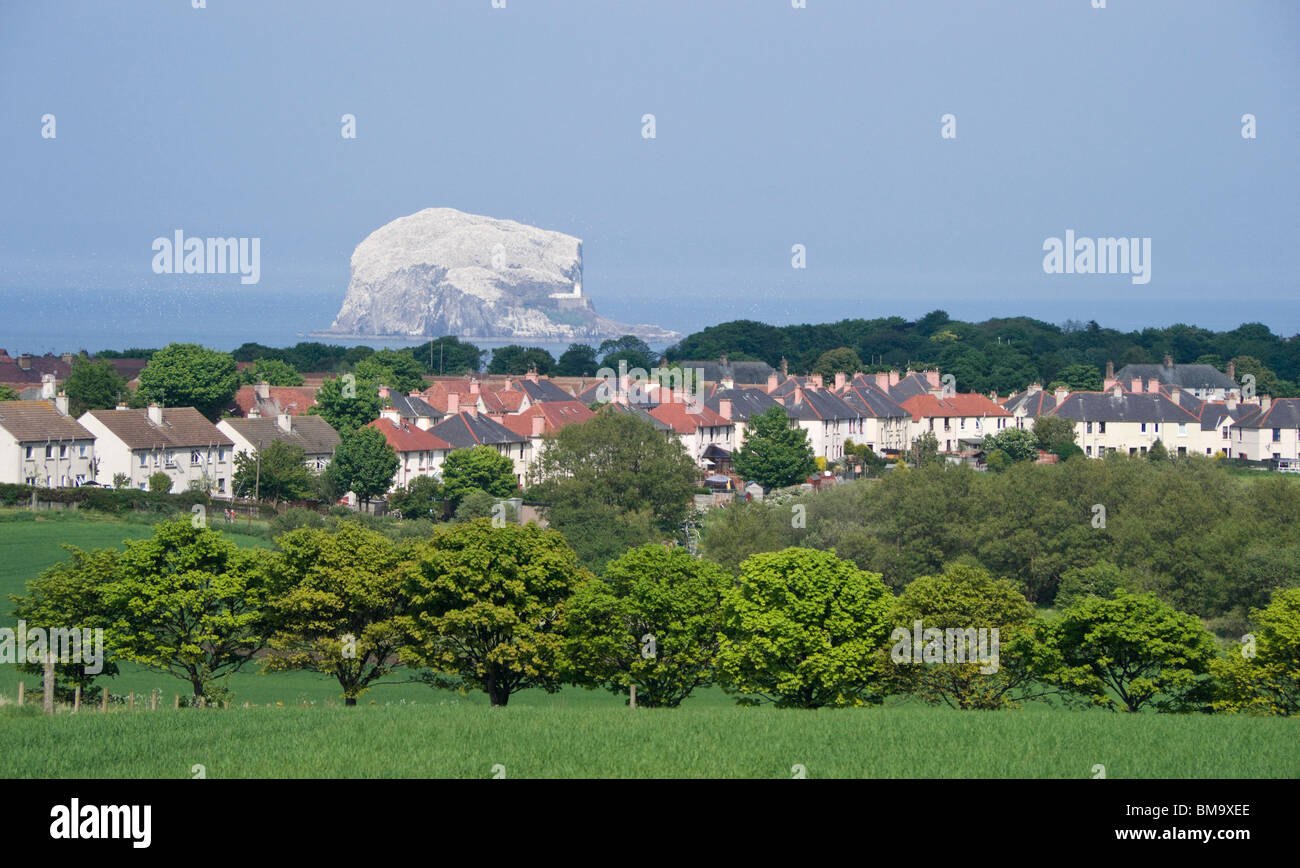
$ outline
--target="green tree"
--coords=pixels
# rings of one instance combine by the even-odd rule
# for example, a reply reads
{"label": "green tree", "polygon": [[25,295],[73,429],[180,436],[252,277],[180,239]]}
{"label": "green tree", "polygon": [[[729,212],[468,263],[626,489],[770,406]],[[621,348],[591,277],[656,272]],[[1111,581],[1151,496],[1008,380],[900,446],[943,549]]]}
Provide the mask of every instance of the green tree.
{"label": "green tree", "polygon": [[513,460],[489,446],[480,445],[469,448],[453,450],[447,456],[442,466],[443,488],[444,498],[455,508],[465,496],[475,491],[483,491],[497,498],[514,496],[518,486]]}
{"label": "green tree", "polygon": [[485,518],[472,522],[438,527],[431,539],[415,545],[410,573],[411,613],[405,622],[411,641],[402,658],[435,670],[428,682],[438,687],[463,685],[486,691],[492,706],[505,706],[513,693],[526,688],[540,688],[552,693],[559,688],[563,662],[566,601],[576,586],[589,576],[578,564],[575,554],[558,532],[532,524],[495,527]]}
{"label": "green tree", "polygon": [[802,427],[792,424],[783,407],[774,406],[750,418],[743,447],[734,456],[734,468],[746,480],[757,482],[767,490],[801,483],[816,470],[816,463],[812,448]]}
{"label": "green tree", "polygon": [[246,385],[265,382],[272,386],[291,387],[303,385],[304,380],[301,374],[290,364],[279,359],[269,358],[261,358],[256,360],[252,366],[244,369],[241,373],[241,382]]}
{"label": "green tree", "polygon": [[84,356],[78,356],[73,362],[71,371],[62,387],[69,400],[69,412],[74,417],[79,417],[89,410],[112,409],[128,392],[126,380],[117,374],[111,363],[106,360],[92,360]]}
{"label": "green tree", "polygon": [[731,576],[717,565],[692,557],[685,549],[649,544],[631,550],[607,565],[603,576],[580,585],[568,603],[568,655],[578,680],[625,696],[633,684],[637,687],[637,703],[649,707],[676,707],[696,689],[711,684],[721,622],[719,615],[722,592],[731,586]]}
{"label": "green tree", "polygon": [[488,374],[505,375],[518,375],[526,373],[534,367],[539,375],[551,374],[557,363],[549,352],[541,348],[512,344],[503,346],[494,350],[488,369]]}
{"label": "green tree", "polygon": [[884,457],[878,455],[869,444],[857,444],[850,438],[846,438],[843,448],[845,457],[861,465],[863,474],[868,477],[879,477],[887,463]]}
{"label": "green tree", "polygon": [[9,401],[15,401],[19,400],[19,394],[7,385],[0,384],[0,402]]}
{"label": "green tree", "polygon": [[839,373],[845,373],[850,375],[863,369],[863,365],[861,360],[853,349],[848,347],[840,347],[821,353],[811,372],[826,377],[833,377]]}
{"label": "green tree", "polygon": [[1087,597],[1108,598],[1126,585],[1123,571],[1111,561],[1100,561],[1093,565],[1074,568],[1066,571],[1062,576],[1054,602],[1057,607],[1066,608]]}
{"label": "green tree", "polygon": [[1033,424],[1033,433],[1037,443],[1037,448],[1047,452],[1059,455],[1069,446],[1075,445],[1077,436],[1075,424],[1070,420],[1061,417],[1049,416],[1041,416],[1036,418]]}
{"label": "green tree", "polygon": [[983,449],[990,453],[999,451],[1005,454],[1012,462],[1031,460],[1037,458],[1038,442],[1034,433],[1025,429],[1015,428],[1007,428],[992,434],[986,435],[981,444]]}
{"label": "green tree", "polygon": [[704,556],[732,571],[737,570],[742,562],[754,554],[779,550],[793,544],[792,511],[781,506],[771,506],[762,501],[747,502],[741,501],[723,508],[709,510],[704,517],[701,539]]}
{"label": "green tree", "polygon": [[1094,705],[1136,712],[1148,706],[1160,711],[1181,711],[1200,706],[1207,695],[1209,664],[1215,656],[1215,642],[1196,617],[1177,611],[1151,594],[1136,595],[1118,591],[1112,598],[1084,597],[1063,612],[1049,627],[1046,640],[1060,663],[1048,677],[1063,689],[1089,698]]}
{"label": "green tree", "polygon": [[[685,518],[699,472],[676,438],[667,438],[647,421],[606,408],[582,424],[566,426],[544,440],[547,445],[534,465],[530,495],[546,504],[547,520],[575,544],[585,564],[596,565],[605,550],[599,536],[618,535],[637,526],[646,532],[675,531]],[[651,541],[638,533],[623,540],[631,545]],[[648,514],[649,520],[637,515]]]}
{"label": "green tree", "polygon": [[172,343],[155,353],[139,376],[138,399],[144,403],[155,402],[165,407],[193,407],[210,420],[215,421],[233,398],[239,386],[239,380],[236,363],[229,354],[207,349],[197,344]]}
{"label": "green tree", "polygon": [[[954,562],[939,575],[918,577],[906,586],[897,599],[892,615],[895,630],[891,652],[897,689],[914,694],[928,703],[942,703],[958,709],[996,709],[1016,706],[1018,700],[1038,697],[1045,692],[1034,683],[1044,658],[1035,634],[1034,609],[1010,580],[994,578],[986,569]],[[917,621],[921,626],[922,648],[915,647]],[[942,631],[927,636],[925,630]]]}
{"label": "green tree", "polygon": [[907,451],[907,458],[917,469],[943,461],[939,452],[938,439],[932,431],[925,431],[914,440]]}
{"label": "green tree", "polygon": [[500,520],[514,523],[518,523],[518,514],[513,505],[506,503],[501,499],[481,490],[474,490],[464,497],[454,511],[454,520],[460,523],[482,518],[496,518],[500,515]]}
{"label": "green tree", "polygon": [[168,493],[172,490],[173,484],[172,478],[166,472],[158,471],[150,475],[148,482],[148,490],[153,493],[162,494]]}
{"label": "green tree", "polygon": [[339,490],[353,492],[359,500],[365,503],[388,490],[399,465],[399,457],[379,430],[369,427],[362,427],[342,438],[326,471]]}
{"label": "green tree", "polygon": [[240,452],[235,457],[235,468],[232,484],[233,493],[240,497],[254,497],[276,503],[282,500],[300,500],[310,497],[313,492],[312,475],[305,463],[305,454],[302,447],[282,440],[273,440],[254,453]]}
{"label": "green tree", "polygon": [[324,380],[316,395],[316,403],[306,412],[323,417],[342,437],[364,426],[378,418],[385,401],[378,395],[378,386],[374,381],[359,378],[354,374],[346,374],[340,377]]}
{"label": "green tree", "polygon": [[576,343],[570,345],[568,349],[561,355],[555,367],[554,374],[558,376],[581,377],[594,376],[600,365],[594,348],[585,344]]}
{"label": "green tree", "polygon": [[1276,592],[1266,608],[1251,610],[1251,619],[1257,628],[1228,652],[1226,657],[1216,660],[1212,668],[1220,685],[1213,708],[1222,711],[1295,716],[1300,713],[1300,589],[1292,588]]}
{"label": "green tree", "polygon": [[624,362],[629,371],[638,368],[648,371],[657,365],[658,355],[642,340],[632,335],[625,335],[619,338],[604,341],[596,351],[602,357],[601,366],[618,372],[620,361]]}
{"label": "green tree", "polygon": [[427,373],[435,375],[475,373],[481,370],[484,351],[472,343],[464,342],[453,336],[444,336],[413,348],[411,355],[423,365]]}
{"label": "green tree", "polygon": [[776,553],[754,555],[742,564],[737,585],[723,594],[723,630],[716,666],[728,690],[747,695],[741,702],[772,701],[779,707],[805,708],[855,706],[880,702],[886,657],[881,652],[888,636],[891,598],[879,574],[866,572],[830,553],[793,547]]}
{"label": "green tree", "polygon": [[313,528],[302,528],[277,536],[278,559],[268,591],[267,609],[272,631],[264,671],[304,670],[335,677],[343,692],[345,705],[354,706],[358,697],[400,665],[397,652],[407,643],[403,627],[409,604],[402,558],[397,546],[382,534],[346,520],[334,532]]}
{"label": "green tree", "polygon": [[[48,631],[60,629],[80,631],[101,629],[105,633],[105,643],[99,650],[103,656],[97,663],[94,659],[93,643],[89,651],[84,643],[80,647],[82,656],[55,663],[56,697],[62,701],[72,700],[76,686],[81,688],[83,701],[95,701],[99,690],[94,684],[97,677],[112,677],[118,674],[116,658],[112,652],[117,643],[111,635],[117,614],[105,598],[105,588],[118,578],[118,553],[114,550],[84,550],[65,544],[69,559],[49,567],[28,583],[26,595],[10,595],[14,618],[25,622],[28,632],[38,627]],[[43,673],[43,663],[16,660],[21,672],[37,675]]]}
{"label": "green tree", "polygon": [[366,381],[386,386],[402,394],[425,388],[423,376],[424,368],[409,351],[385,349],[372,354],[355,365],[353,372],[358,381]]}
{"label": "green tree", "polygon": [[402,519],[412,519],[423,518],[436,519],[442,515],[444,510],[444,495],[442,486],[434,477],[418,476],[409,481],[406,486],[394,490],[388,497],[389,506],[400,512]]}
{"label": "green tree", "polygon": [[153,538],[129,541],[119,559],[119,576],[104,588],[103,595],[110,611],[119,612],[113,632],[118,657],[179,677],[191,685],[193,699],[217,700],[226,692],[214,682],[243,668],[265,645],[264,595],[268,576],[269,553],[261,549],[242,550],[216,530],[195,526],[187,517],[155,525]]}
{"label": "green tree", "polygon": [[1071,364],[1060,370],[1057,374],[1056,381],[1062,384],[1071,391],[1101,391],[1103,382],[1100,370],[1096,366],[1085,364]]}
{"label": "green tree", "polygon": [[1152,445],[1146,454],[1148,460],[1154,462],[1164,462],[1169,460],[1170,456],[1168,450],[1163,443],[1163,440],[1157,439]]}

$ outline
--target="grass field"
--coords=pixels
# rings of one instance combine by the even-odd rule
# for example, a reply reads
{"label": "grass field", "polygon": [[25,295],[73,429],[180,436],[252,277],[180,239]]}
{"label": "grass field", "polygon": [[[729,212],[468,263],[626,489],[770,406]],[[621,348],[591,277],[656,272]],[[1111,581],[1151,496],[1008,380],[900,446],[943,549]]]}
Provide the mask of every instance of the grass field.
{"label": "grass field", "polygon": [[[1133,715],[1031,707],[1013,712],[966,713],[908,703],[852,710],[790,711],[739,708],[719,689],[700,691],[677,710],[629,710],[620,696],[572,688],[550,695],[534,690],[515,695],[506,709],[490,709],[483,694],[462,695],[413,683],[384,684],[365,694],[357,708],[342,708],[335,683],[310,673],[262,674],[254,667],[231,678],[236,708],[172,711],[171,695],[186,692],[186,684],[128,663],[110,687],[113,693],[163,691],[163,709],[131,712],[119,706],[106,714],[94,710],[43,717],[37,708],[0,705],[0,777],[190,777],[193,764],[203,764],[209,777],[492,777],[498,763],[509,777],[792,777],[794,765],[803,765],[808,777],[1094,777],[1094,765],[1105,765],[1107,777],[1300,777],[1300,720],[1217,716]],[[0,522],[0,595],[22,592],[26,581],[63,556],[59,543],[101,548],[150,534],[149,524],[82,516]],[[0,667],[0,698],[16,695],[17,672]],[[239,545],[267,545],[265,538],[233,533]],[[13,624],[6,596],[0,624]]]}
{"label": "grass field", "polygon": [[1002,713],[969,713],[918,707],[807,711],[700,706],[655,710],[531,703],[499,709],[429,693],[424,704],[344,708],[274,708],[61,714],[49,720],[32,709],[0,708],[0,777],[190,777],[193,764],[203,764],[207,777],[492,777],[498,763],[509,777],[793,777],[795,765],[803,765],[808,777],[1039,777],[1092,778],[1094,765],[1103,764],[1107,778],[1157,777],[1188,778],[1300,776],[1300,722],[1292,720],[1028,710]]}

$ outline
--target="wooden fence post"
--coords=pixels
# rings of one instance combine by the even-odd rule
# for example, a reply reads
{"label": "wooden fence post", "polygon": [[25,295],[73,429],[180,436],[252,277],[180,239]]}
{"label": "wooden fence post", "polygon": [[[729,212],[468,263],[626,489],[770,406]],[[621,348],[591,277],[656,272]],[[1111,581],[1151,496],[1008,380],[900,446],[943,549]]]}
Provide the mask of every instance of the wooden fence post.
{"label": "wooden fence post", "polygon": [[174,710],[179,710],[180,706],[179,703],[180,699],[179,695],[174,695]]}
{"label": "wooden fence post", "polygon": [[44,663],[43,692],[43,707],[46,714],[54,715],[54,660],[52,652],[47,650],[45,654]]}
{"label": "wooden fence post", "polygon": [[17,706],[24,706],[25,688],[25,683],[21,679],[18,683],[18,687]]}
{"label": "wooden fence post", "polygon": [[75,713],[80,710],[81,702],[81,687],[79,684],[74,687],[74,699],[73,712]]}
{"label": "wooden fence post", "polygon": [[157,711],[158,697],[158,690],[154,688],[150,695],[150,711]]}
{"label": "wooden fence post", "polygon": [[101,701],[101,710],[106,713],[108,711],[109,699],[109,692],[106,686],[102,688]]}

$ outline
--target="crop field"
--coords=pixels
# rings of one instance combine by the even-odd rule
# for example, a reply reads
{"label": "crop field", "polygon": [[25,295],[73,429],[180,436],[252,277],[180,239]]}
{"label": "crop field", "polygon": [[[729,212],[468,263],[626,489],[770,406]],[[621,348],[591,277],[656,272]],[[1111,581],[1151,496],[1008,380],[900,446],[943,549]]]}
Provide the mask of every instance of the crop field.
{"label": "crop field", "polygon": [[[310,673],[261,674],[255,664],[229,680],[234,700],[231,709],[172,709],[172,696],[186,693],[187,684],[141,667],[124,663],[122,674],[109,683],[114,695],[137,694],[134,712],[116,701],[108,713],[92,708],[45,717],[34,706],[14,707],[18,672],[6,665],[0,675],[0,776],[190,778],[197,763],[208,777],[636,777],[1034,777],[1092,778],[1102,765],[1108,778],[1300,777],[1300,721],[1292,719],[1074,711],[1033,704],[1017,712],[958,712],[902,700],[877,708],[807,711],[739,707],[719,689],[699,691],[677,710],[628,709],[623,697],[570,687],[554,695],[531,689],[515,695],[507,708],[490,709],[483,694],[435,690],[400,673],[364,695],[356,708],[342,708],[336,683]],[[67,515],[45,520],[0,520],[0,594],[21,593],[27,580],[64,556],[59,543],[101,548],[150,534],[149,523]],[[268,545],[256,535],[231,534],[241,546]],[[163,694],[158,711],[147,711],[149,692]],[[2,625],[13,623],[6,595]]]}
{"label": "crop field", "polygon": [[50,720],[33,708],[0,708],[0,777],[192,777],[197,763],[209,778],[288,777],[630,777],[722,777],[777,778],[806,777],[1093,778],[1102,764],[1107,778],[1297,777],[1300,773],[1300,722],[1290,719],[1121,714],[1028,709],[1018,712],[967,713],[917,706],[808,711],[742,708],[703,701],[674,710],[631,710],[597,702],[569,702],[545,696],[499,709],[427,690],[423,703],[350,707],[304,707],[61,714]]}

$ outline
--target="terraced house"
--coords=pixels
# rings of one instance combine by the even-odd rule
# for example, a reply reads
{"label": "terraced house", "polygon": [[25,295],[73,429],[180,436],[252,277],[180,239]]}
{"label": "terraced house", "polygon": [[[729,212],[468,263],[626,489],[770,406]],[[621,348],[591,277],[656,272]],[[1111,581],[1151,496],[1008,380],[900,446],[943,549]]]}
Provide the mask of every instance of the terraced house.
{"label": "terraced house", "polygon": [[327,467],[340,440],[339,435],[323,417],[312,415],[295,416],[283,411],[273,417],[230,418],[219,421],[216,427],[233,441],[235,454],[253,454],[277,441],[300,447],[304,453],[304,461],[310,469],[319,472]]}
{"label": "terraced house", "polygon": [[1266,396],[1259,399],[1258,405],[1243,405],[1248,411],[1235,421],[1230,429],[1232,456],[1261,462],[1269,460],[1293,462],[1300,461],[1300,398],[1271,399]]}
{"label": "terraced house", "polygon": [[90,431],[67,415],[67,396],[58,396],[57,402],[41,401],[20,401],[0,402],[0,482],[24,484],[51,488],[81,485],[95,480],[95,437]]}
{"label": "terraced house", "polygon": [[96,481],[109,487],[119,473],[127,478],[129,487],[147,489],[150,475],[162,471],[172,479],[172,492],[198,488],[219,495],[230,495],[233,472],[234,441],[192,407],[164,408],[152,403],[147,409],[90,410],[76,420],[95,437],[98,462]]}
{"label": "terraced house", "polygon": [[1127,391],[1117,382],[1110,390],[1099,392],[1074,392],[1060,402],[1051,415],[1075,422],[1076,442],[1088,457],[1101,457],[1110,452],[1118,451],[1133,455],[1146,454],[1158,439],[1171,454],[1198,454],[1204,447],[1201,420],[1193,408],[1181,406],[1184,399],[1181,390],[1174,390],[1167,395],[1157,391]]}

